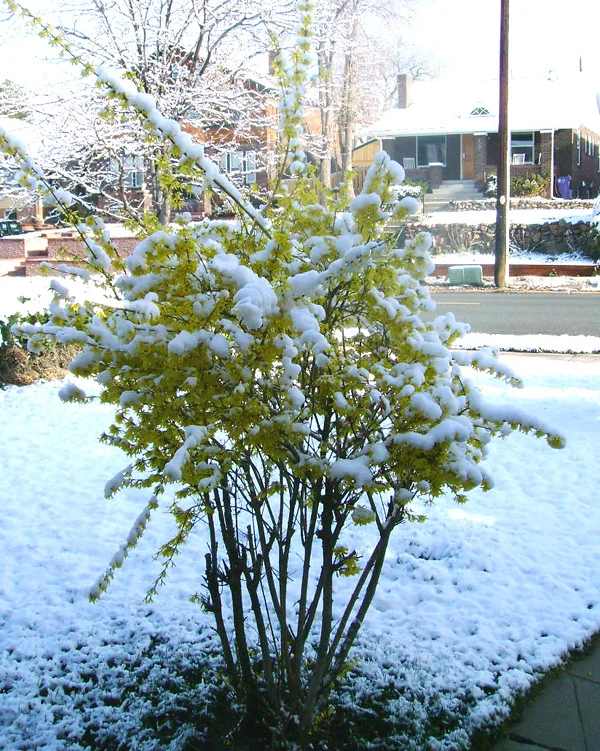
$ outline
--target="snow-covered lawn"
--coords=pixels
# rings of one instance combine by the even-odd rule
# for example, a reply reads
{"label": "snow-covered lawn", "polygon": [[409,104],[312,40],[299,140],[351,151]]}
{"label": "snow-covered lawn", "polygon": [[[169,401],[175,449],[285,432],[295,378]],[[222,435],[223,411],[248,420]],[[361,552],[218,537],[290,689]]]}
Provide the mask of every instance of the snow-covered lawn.
{"label": "snow-covered lawn", "polygon": [[[514,696],[600,628],[600,506],[597,502],[597,439],[600,428],[600,359],[506,355],[513,369],[525,379],[525,388],[518,391],[485,376],[475,376],[490,401],[511,403],[537,415],[566,434],[567,448],[557,452],[533,437],[514,435],[492,446],[489,465],[497,485],[487,495],[476,491],[464,507],[445,499],[427,510],[427,522],[403,526],[393,540],[381,585],[356,652],[364,661],[343,700],[352,703],[392,685],[395,697],[384,710],[401,727],[410,716],[410,736],[388,749],[467,749],[470,732],[479,725],[501,720]],[[24,388],[10,387],[0,393],[1,516],[0,527],[0,749],[126,748],[131,749],[183,748],[184,727],[172,742],[159,737],[148,717],[170,713],[174,718],[185,700],[176,696],[177,674],[207,657],[214,645],[208,618],[187,599],[200,588],[205,546],[201,532],[190,542],[157,600],[149,606],[142,601],[158,569],[152,555],[172,530],[169,514],[159,508],[143,540],[117,575],[107,595],[93,606],[87,596],[147,499],[131,490],[108,502],[103,497],[103,484],[128,462],[115,450],[96,441],[113,414],[109,406],[64,404],[56,396],[62,383],[39,383]],[[448,730],[432,741],[428,723],[443,714]],[[199,707],[208,689],[198,686],[192,699]],[[108,736],[114,745],[99,745]]]}

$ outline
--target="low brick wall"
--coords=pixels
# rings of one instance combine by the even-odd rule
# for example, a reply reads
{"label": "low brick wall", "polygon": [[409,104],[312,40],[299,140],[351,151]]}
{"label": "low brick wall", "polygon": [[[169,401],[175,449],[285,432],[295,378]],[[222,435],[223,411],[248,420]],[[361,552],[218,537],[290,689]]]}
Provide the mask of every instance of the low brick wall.
{"label": "low brick wall", "polygon": [[0,238],[0,259],[24,259],[28,252],[41,251],[47,247],[47,238],[37,235],[19,235],[17,236],[8,236]]}
{"label": "low brick wall", "polygon": [[[46,238],[46,246],[49,259],[55,259],[65,254],[69,257],[82,257],[84,254],[83,244],[77,235],[71,233],[58,236],[49,236]],[[133,237],[118,237],[111,240],[117,248],[122,257],[130,256],[139,241]]]}
{"label": "low brick wall", "polygon": [[[524,276],[549,277],[559,276],[564,277],[591,277],[595,275],[598,267],[594,264],[567,264],[559,263],[555,265],[551,264],[535,264],[524,262],[517,262],[511,261],[509,265],[511,277]],[[494,277],[495,268],[493,256],[489,263],[467,264],[435,263],[435,256],[432,257],[436,267],[431,276],[436,277],[447,277],[450,267],[458,265],[464,266],[475,265],[481,266],[483,277]]]}
{"label": "low brick wall", "polygon": [[[40,264],[44,262],[51,262],[56,263],[62,261],[69,263],[73,259],[81,258],[84,254],[83,244],[78,235],[72,232],[65,231],[60,233],[52,232],[19,236],[11,236],[0,238],[0,275],[11,273],[20,268],[28,276],[40,274]],[[121,257],[126,258],[131,254],[139,241],[133,237],[118,237],[113,239],[113,243],[117,248]]]}
{"label": "low brick wall", "polygon": [[4,260],[11,259],[20,259],[26,256],[24,238],[19,236],[13,237],[6,237],[0,238],[0,259]]}

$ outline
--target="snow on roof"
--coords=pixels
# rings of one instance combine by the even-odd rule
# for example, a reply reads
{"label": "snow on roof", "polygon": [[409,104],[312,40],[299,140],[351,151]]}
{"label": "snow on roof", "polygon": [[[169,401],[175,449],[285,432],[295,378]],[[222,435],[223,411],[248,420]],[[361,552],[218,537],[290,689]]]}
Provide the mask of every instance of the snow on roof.
{"label": "snow on roof", "polygon": [[[499,80],[450,82],[446,80],[429,81],[414,81],[411,88],[412,104],[404,110],[396,107],[389,110],[375,123],[362,131],[360,140],[376,137],[381,138],[403,135],[498,132]],[[583,125],[600,135],[600,117],[596,103],[597,81],[593,82],[582,74],[573,77],[558,79],[511,79],[509,86],[509,115],[511,131],[577,128]]]}

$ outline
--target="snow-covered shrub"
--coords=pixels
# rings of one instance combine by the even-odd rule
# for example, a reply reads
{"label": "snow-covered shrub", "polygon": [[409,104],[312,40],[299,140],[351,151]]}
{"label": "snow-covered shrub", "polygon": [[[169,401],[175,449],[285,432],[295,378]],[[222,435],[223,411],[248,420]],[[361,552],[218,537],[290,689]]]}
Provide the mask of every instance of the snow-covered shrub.
{"label": "snow-covered shrub", "polygon": [[19,298],[19,309],[9,315],[0,317],[0,388],[10,385],[26,385],[42,378],[64,377],[68,365],[75,354],[77,347],[60,345],[55,339],[39,340],[35,348],[30,348],[28,337],[22,334],[21,327],[39,327],[49,321],[49,313],[39,306],[38,301],[25,298]]}
{"label": "snow-covered shrub", "polygon": [[487,175],[484,186],[484,195],[487,197],[496,197],[497,191],[497,175],[494,173],[492,173]]}
{"label": "snow-covered shrub", "polygon": [[392,185],[392,194],[398,201],[405,197],[422,198],[423,192],[423,188],[419,185]]}
{"label": "snow-covered shrub", "polygon": [[[49,324],[23,327],[34,347],[44,336],[82,344],[83,350],[70,366],[74,374],[94,378],[102,385],[101,400],[115,406],[115,420],[102,439],[129,454],[132,462],[105,486],[107,497],[128,486],[147,488],[151,497],[90,597],[99,598],[173,485],[177,499],[168,507],[177,524],[177,534],[158,551],[164,566],[150,595],[155,596],[187,539],[201,527],[207,530],[207,553],[198,570],[198,603],[213,616],[222,649],[224,675],[246,705],[246,723],[255,725],[271,745],[307,744],[337,680],[350,669],[349,654],[377,589],[390,537],[408,522],[423,519],[419,501],[431,502],[448,492],[462,503],[468,490],[492,485],[482,465],[491,437],[531,430],[559,447],[563,439],[517,411],[486,404],[463,366],[487,370],[518,385],[518,380],[489,352],[469,353],[449,349],[465,330],[450,314],[425,323],[421,318],[435,308],[423,280],[432,270],[429,235],[423,234],[399,249],[384,228],[389,219],[400,221],[417,208],[414,197],[395,202],[391,189],[403,179],[403,169],[381,152],[368,173],[362,192],[351,201],[307,178],[301,139],[301,105],[309,61],[309,7],[301,2],[300,38],[283,75],[282,120],[283,153],[293,155],[281,166],[297,176],[286,192],[260,211],[245,203],[237,191],[174,122],[161,118],[152,100],[104,69],[97,73],[117,97],[143,114],[151,134],[161,134],[172,154],[179,153],[182,175],[203,176],[207,190],[217,191],[236,213],[236,222],[205,221],[197,225],[182,215],[175,226],[161,226],[149,216],[139,244],[126,262],[119,258],[102,223],[89,221],[89,269],[104,274],[113,302],[80,304],[63,284],[56,283]],[[83,389],[71,384],[62,390],[64,400],[88,400]],[[44,183],[33,165],[24,165],[26,179]],[[356,528],[367,526],[372,534],[355,535]]]}

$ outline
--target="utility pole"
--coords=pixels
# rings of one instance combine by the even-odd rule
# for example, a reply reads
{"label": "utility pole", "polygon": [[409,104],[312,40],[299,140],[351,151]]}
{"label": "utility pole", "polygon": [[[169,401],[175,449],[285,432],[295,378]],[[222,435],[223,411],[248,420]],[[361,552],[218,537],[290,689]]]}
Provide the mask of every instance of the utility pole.
{"label": "utility pole", "polygon": [[509,0],[501,0],[500,55],[500,88],[499,111],[499,152],[497,182],[496,217],[495,256],[495,285],[500,288],[507,286],[509,274],[508,258],[509,236],[509,222],[508,218],[510,198],[510,133],[508,121],[509,79]]}

